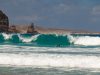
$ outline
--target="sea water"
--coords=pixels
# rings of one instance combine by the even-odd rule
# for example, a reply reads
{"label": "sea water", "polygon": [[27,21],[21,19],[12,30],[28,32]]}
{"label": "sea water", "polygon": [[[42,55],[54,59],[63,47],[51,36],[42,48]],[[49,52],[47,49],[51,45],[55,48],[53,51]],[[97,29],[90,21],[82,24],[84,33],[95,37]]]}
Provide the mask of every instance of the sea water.
{"label": "sea water", "polygon": [[38,34],[33,36],[32,34],[9,34],[1,33],[0,36],[0,75],[100,75],[100,35],[86,35],[88,34],[80,35],[74,35],[68,34],[64,35],[50,34]]}

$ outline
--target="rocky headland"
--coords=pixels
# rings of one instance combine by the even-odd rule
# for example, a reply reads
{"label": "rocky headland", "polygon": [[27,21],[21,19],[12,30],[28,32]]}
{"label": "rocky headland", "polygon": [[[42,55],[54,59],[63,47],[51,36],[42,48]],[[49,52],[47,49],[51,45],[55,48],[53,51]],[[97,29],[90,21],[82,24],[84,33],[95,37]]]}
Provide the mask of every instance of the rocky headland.
{"label": "rocky headland", "polygon": [[0,32],[3,33],[1,32],[8,33],[20,33],[24,34],[25,33],[30,33],[35,35],[36,34],[40,33],[44,34],[48,34],[49,32],[49,34],[53,33],[60,34],[69,34],[67,33],[74,34],[100,34],[100,33],[89,32],[87,31],[77,30],[63,29],[49,28],[42,27],[35,25],[33,24],[35,23],[32,23],[28,25],[10,25],[9,23],[9,19],[7,15],[0,10]]}
{"label": "rocky headland", "polygon": [[49,28],[44,28],[39,26],[35,26],[34,23],[32,23],[28,25],[10,25],[9,23],[9,19],[7,15],[0,10],[0,32],[9,33],[29,33],[34,34],[41,33],[45,34],[50,33],[60,33],[58,34],[63,33],[64,33],[68,32],[66,33],[70,32],[72,31],[67,30],[67,31],[63,29],[59,29]]}
{"label": "rocky headland", "polygon": [[9,19],[7,15],[0,10],[0,32],[9,33],[26,33],[37,34],[39,32],[35,31],[34,24],[34,23],[31,24],[26,26],[22,25],[9,25]]}

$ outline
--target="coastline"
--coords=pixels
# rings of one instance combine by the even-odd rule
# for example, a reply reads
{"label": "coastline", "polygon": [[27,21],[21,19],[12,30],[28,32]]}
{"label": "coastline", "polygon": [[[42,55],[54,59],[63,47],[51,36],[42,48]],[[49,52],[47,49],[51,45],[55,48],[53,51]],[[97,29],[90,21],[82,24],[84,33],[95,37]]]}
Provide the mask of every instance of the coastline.
{"label": "coastline", "polygon": [[3,12],[2,11],[1,9],[0,11],[0,32],[3,33],[19,33],[23,34],[30,33],[34,35],[39,33],[42,34],[92,34],[96,35],[100,34],[100,32],[93,32],[82,30],[68,29],[54,28],[48,28],[39,26],[35,26],[34,23],[32,23],[28,25],[15,25],[17,24],[13,25],[9,24],[9,19],[7,15]]}
{"label": "coastline", "polygon": [[[98,32],[92,32],[86,31],[74,30],[66,29],[62,29],[58,28],[60,29],[54,28],[46,28],[38,26],[34,26],[34,31],[35,31],[41,34],[78,34],[76,35],[81,34],[95,35],[100,35],[100,33]],[[27,33],[27,30],[29,25],[15,25],[16,27],[16,31],[17,29],[18,33],[23,33],[21,34]]]}

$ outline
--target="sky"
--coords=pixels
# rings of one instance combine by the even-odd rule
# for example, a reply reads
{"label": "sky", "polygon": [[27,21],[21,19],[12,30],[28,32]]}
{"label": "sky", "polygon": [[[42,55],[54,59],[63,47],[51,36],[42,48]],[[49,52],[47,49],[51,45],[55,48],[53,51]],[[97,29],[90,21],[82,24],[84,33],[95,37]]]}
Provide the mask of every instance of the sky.
{"label": "sky", "polygon": [[45,27],[53,28],[70,29],[75,29],[84,30],[100,32],[100,0],[0,0],[0,10],[1,10],[5,13],[6,13],[9,18],[10,24],[20,24],[18,25],[22,24],[20,25],[29,24],[33,22],[36,26],[37,25]]}

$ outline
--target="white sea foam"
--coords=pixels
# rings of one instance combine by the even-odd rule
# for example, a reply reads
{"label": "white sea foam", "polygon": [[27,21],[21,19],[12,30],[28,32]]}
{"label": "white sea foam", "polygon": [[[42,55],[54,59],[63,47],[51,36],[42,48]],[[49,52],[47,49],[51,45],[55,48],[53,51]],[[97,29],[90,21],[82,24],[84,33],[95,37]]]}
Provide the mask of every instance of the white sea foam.
{"label": "white sea foam", "polygon": [[22,42],[26,42],[26,43],[34,41],[38,38],[39,34],[29,37],[24,37],[19,34],[18,36],[21,41],[22,39]]}
{"label": "white sea foam", "polygon": [[3,36],[5,40],[11,39],[12,38],[12,34],[10,34],[2,33]]}
{"label": "white sea foam", "polygon": [[82,68],[100,68],[100,57],[94,56],[82,56],[78,55],[76,56],[72,55],[74,56],[66,55],[61,55],[57,56],[59,55],[54,55],[40,54],[27,55],[15,54],[0,54],[0,65],[4,65],[7,66],[5,65],[16,66],[28,66],[35,67],[33,66],[42,67],[64,67],[69,68],[73,67]]}
{"label": "white sea foam", "polygon": [[92,46],[100,45],[100,37],[87,36],[79,36],[75,37],[70,35],[68,35],[68,37],[71,43],[76,44],[74,45],[79,45]]}

